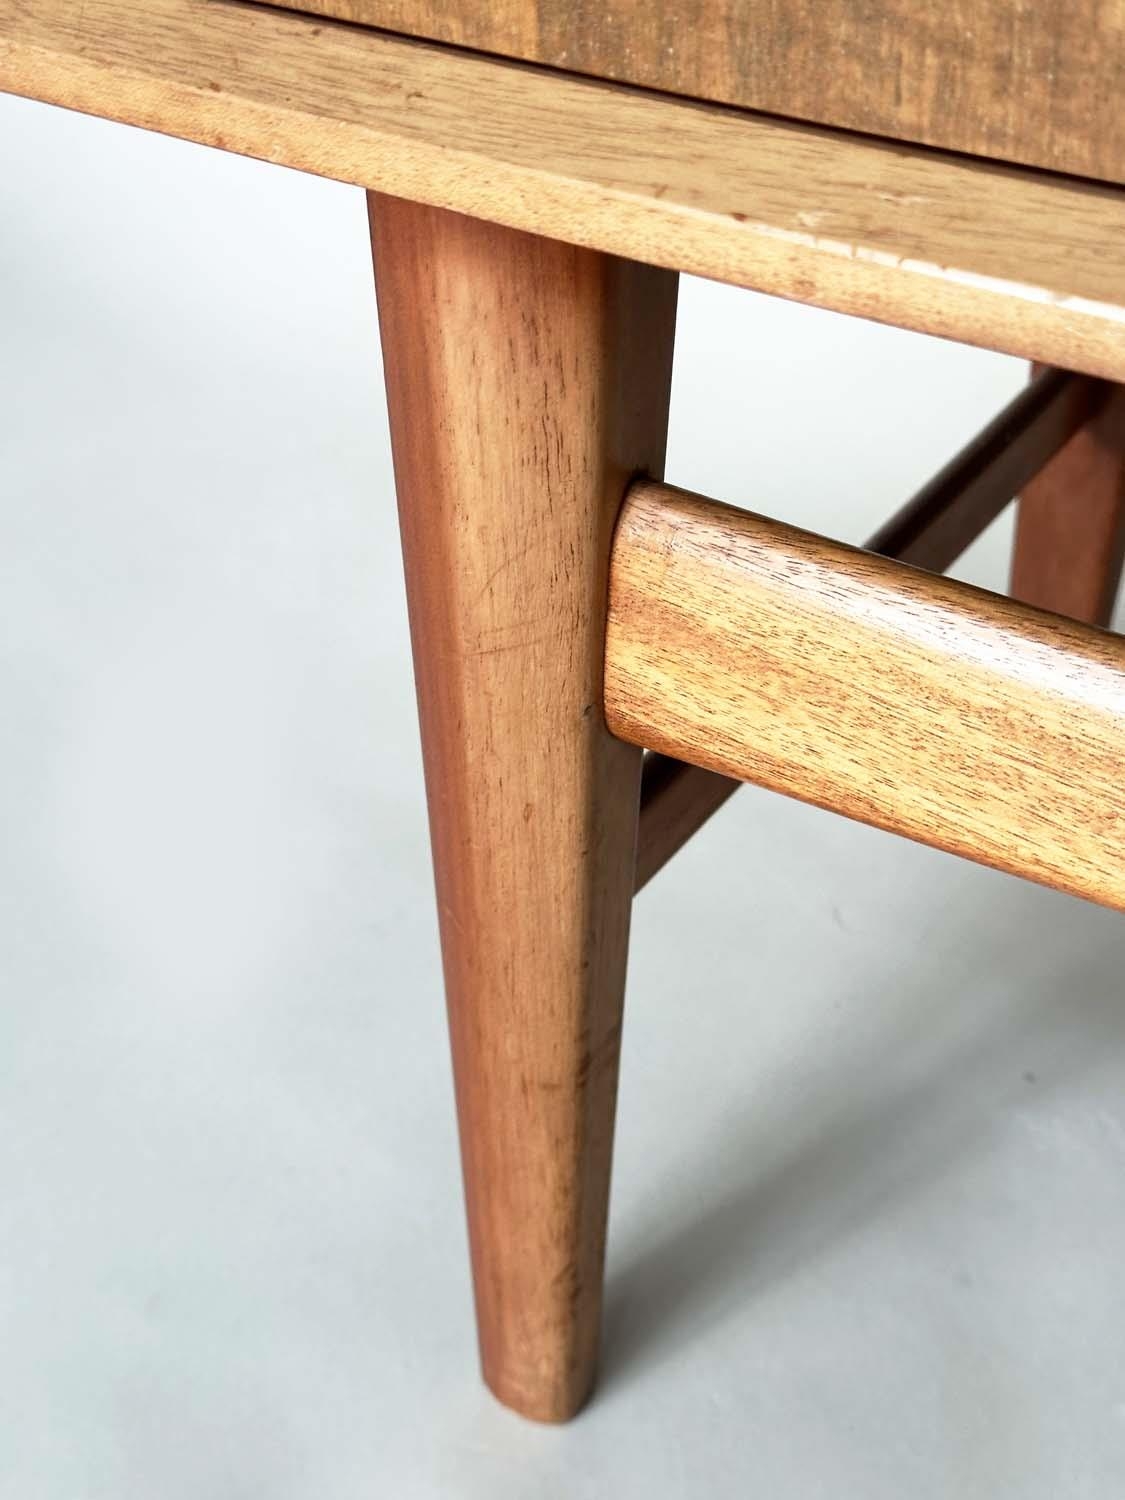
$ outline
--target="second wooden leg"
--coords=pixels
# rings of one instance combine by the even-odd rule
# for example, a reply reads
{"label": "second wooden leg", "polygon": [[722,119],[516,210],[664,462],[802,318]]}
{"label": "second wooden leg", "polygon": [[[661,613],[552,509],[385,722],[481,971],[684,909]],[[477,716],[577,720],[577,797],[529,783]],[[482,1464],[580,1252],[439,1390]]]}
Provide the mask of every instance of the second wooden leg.
{"label": "second wooden leg", "polygon": [[372,232],[431,824],[481,1353],[485,1378],[501,1400],[529,1416],[558,1421],[575,1413],[591,1387],[596,1359],[622,1000],[635,855],[640,754],[607,734],[602,685],[608,556],[617,511],[632,472],[659,473],[663,460],[675,312],[673,275],[419,205],[373,196]]}
{"label": "second wooden leg", "polygon": [[1088,623],[1109,626],[1125,554],[1125,387],[1118,386],[1093,420],[1077,432],[1019,497],[1010,593],[1021,600]]}

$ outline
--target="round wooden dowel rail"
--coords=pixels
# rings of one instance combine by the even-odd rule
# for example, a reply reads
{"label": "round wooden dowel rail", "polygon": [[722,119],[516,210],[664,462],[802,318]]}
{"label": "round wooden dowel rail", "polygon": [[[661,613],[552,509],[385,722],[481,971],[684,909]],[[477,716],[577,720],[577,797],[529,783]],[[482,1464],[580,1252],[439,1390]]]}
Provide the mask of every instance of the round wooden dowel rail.
{"label": "round wooden dowel rail", "polygon": [[[1020,491],[1058,454],[1075,434],[1104,411],[1111,392],[1121,390],[1107,382],[1054,369],[1042,370],[992,421],[874,534],[865,549],[939,573],[950,567]],[[639,891],[739,788],[741,782],[655,752],[645,758],[634,890]],[[1071,526],[1080,536],[1090,518],[1084,513],[1081,527]]]}
{"label": "round wooden dowel rail", "polygon": [[612,558],[605,680],[606,722],[619,737],[740,780],[750,781],[1108,905],[1125,907],[1125,827],[1120,769],[1125,759],[1125,641],[1106,632],[663,485],[642,480],[631,489],[619,521]]}

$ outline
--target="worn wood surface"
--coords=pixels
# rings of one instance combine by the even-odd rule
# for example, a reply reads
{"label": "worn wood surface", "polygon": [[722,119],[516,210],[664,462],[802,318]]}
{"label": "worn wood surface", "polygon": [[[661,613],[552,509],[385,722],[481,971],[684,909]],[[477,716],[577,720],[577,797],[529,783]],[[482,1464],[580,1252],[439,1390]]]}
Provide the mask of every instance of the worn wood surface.
{"label": "worn wood surface", "polygon": [[[1060,371],[1045,370],[904,506],[882,526],[866,544],[866,550],[936,572],[946,570],[1001,512],[1015,494],[1103,408],[1117,386]],[[637,887],[639,891],[727,800],[741,782],[654,752],[645,759],[638,844]],[[1084,497],[1071,507],[1071,552],[1081,547],[1087,516]],[[1099,534],[1096,509],[1094,535]]]}
{"label": "worn wood surface", "polygon": [[485,1377],[499,1398],[530,1417],[565,1420],[581,1405],[594,1375],[641,762],[640,752],[608,735],[601,710],[605,599],[611,529],[630,474],[659,471],[663,461],[675,311],[675,276],[438,210],[372,195],[371,221],[438,898],[482,1361]]}
{"label": "worn wood surface", "polygon": [[1118,385],[1094,421],[1079,431],[1038,475],[1021,488],[1010,587],[1014,597],[1096,625],[1110,625],[1125,555],[1125,389]]}
{"label": "worn wood surface", "polygon": [[587,246],[1095,374],[1125,378],[1125,191],[897,146],[400,40],[358,27],[222,0],[0,0],[0,87]]}
{"label": "worn wood surface", "polygon": [[339,0],[282,0],[296,8],[665,91],[940,147],[1125,182],[1125,5],[1119,0],[1067,0],[1067,4],[1030,4],[1025,0],[958,0],[940,5],[917,0],[580,0]]}
{"label": "worn wood surface", "polygon": [[1125,907],[1125,809],[1120,770],[1125,750],[1125,641],[1087,626],[663,486],[640,481],[626,500],[614,543],[606,653],[606,713],[611,730],[627,740],[759,784],[954,852],[1114,906]]}

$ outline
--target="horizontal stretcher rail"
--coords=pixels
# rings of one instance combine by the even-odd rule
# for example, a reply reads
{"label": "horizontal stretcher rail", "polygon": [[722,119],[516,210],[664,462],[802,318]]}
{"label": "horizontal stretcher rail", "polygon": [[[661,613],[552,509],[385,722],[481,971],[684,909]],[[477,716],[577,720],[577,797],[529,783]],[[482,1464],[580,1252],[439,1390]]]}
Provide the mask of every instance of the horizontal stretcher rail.
{"label": "horizontal stretcher rail", "polygon": [[1125,379],[1125,190],[1059,175],[886,142],[396,38],[386,33],[228,0],[0,0],[0,88],[608,252],[1114,379]]}
{"label": "horizontal stretcher rail", "polygon": [[627,497],[613,546],[604,699],[608,725],[622,738],[728,776],[759,784],[959,854],[1116,907],[1125,907],[1125,791],[1125,639],[652,481],[641,481]]}
{"label": "horizontal stretcher rail", "polygon": [[[1056,370],[1041,371],[967,446],[874,534],[865,549],[937,572],[946,570],[1083,424],[1098,414],[1113,388],[1110,384]],[[635,885],[638,892],[742,784],[738,781],[653,752],[645,759]]]}

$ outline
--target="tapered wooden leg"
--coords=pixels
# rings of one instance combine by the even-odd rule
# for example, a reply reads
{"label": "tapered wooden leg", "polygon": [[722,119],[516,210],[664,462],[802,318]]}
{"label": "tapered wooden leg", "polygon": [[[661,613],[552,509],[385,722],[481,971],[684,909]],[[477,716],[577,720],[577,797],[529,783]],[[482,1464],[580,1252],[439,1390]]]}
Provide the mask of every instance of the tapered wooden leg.
{"label": "tapered wooden leg", "polygon": [[1110,624],[1125,552],[1125,387],[1117,386],[1091,422],[1079,430],[1024,490],[1019,499],[1010,593],[1021,600],[1088,623],[1104,626]]}
{"label": "tapered wooden leg", "polygon": [[427,783],[482,1363],[486,1381],[502,1401],[532,1418],[563,1421],[583,1404],[595,1371],[623,992],[636,841],[640,754],[608,735],[601,710],[608,558],[613,524],[630,475],[662,467],[675,317],[674,275],[404,201],[371,196],[372,234]]}

